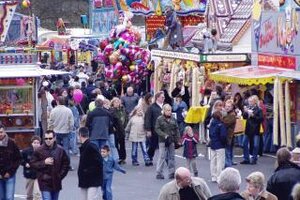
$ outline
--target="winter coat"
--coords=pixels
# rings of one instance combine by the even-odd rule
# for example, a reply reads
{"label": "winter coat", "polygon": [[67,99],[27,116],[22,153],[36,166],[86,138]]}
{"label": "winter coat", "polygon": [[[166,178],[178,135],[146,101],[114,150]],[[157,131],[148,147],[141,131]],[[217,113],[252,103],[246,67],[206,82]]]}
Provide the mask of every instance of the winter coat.
{"label": "winter coat", "polygon": [[8,137],[8,135],[6,135],[2,142],[5,140],[5,144],[0,144],[0,175],[3,177],[7,172],[11,176],[15,175],[16,172],[21,162],[21,155],[19,149],[13,140]]}
{"label": "winter coat", "polygon": [[[47,146],[46,144],[41,145],[36,151],[34,151],[32,158],[30,162],[30,166],[37,171],[38,176],[38,180],[39,186],[41,191],[50,191],[57,192],[61,190],[62,188],[62,181],[69,171],[70,161],[66,153],[63,148],[55,143],[52,148]],[[54,165],[46,165],[45,163],[45,159],[49,157],[53,157],[54,159]]]}
{"label": "winter coat", "polygon": [[113,131],[113,132],[117,138],[125,138],[125,128],[128,120],[126,112],[124,108],[122,107],[118,108],[111,108],[110,111],[112,115],[114,120],[113,120],[115,124]]}
{"label": "winter coat", "polygon": [[93,144],[89,139],[84,142],[80,148],[80,157],[78,171],[78,178],[79,182],[78,186],[81,188],[97,187],[102,186],[103,180],[103,161],[101,155],[98,150],[97,145]]}
{"label": "winter coat", "polygon": [[108,111],[101,107],[96,107],[94,110],[88,113],[86,123],[86,127],[88,127],[90,132],[90,140],[94,140],[101,139],[107,140],[109,138],[110,128],[113,124],[113,119],[111,115]]}
{"label": "winter coat", "polygon": [[178,105],[177,102],[174,102],[173,106],[173,110],[176,114],[177,118],[177,122],[180,123],[180,122],[184,122],[183,112],[188,110],[186,103],[184,101],[180,102]]}
{"label": "winter coat", "polygon": [[217,149],[225,148],[227,140],[227,130],[223,122],[217,119],[213,118],[210,125],[209,132],[210,142],[210,146],[212,150],[219,150]]}
{"label": "winter coat", "polygon": [[251,109],[252,111],[253,109],[253,116],[248,116],[250,115],[246,112],[243,113],[243,118],[247,120],[246,122],[245,133],[247,136],[252,137],[255,135],[259,135],[260,131],[260,126],[263,121],[263,114],[261,109],[257,106],[256,106]]}
{"label": "winter coat", "polygon": [[278,200],[292,200],[292,198],[290,195],[293,188],[295,184],[299,182],[300,178],[300,167],[295,164],[291,162],[290,162],[278,167],[273,174],[269,179],[267,185],[267,191],[277,196]]}
{"label": "winter coat", "polygon": [[142,142],[146,141],[146,132],[144,128],[144,117],[142,116],[138,116],[136,115],[131,117],[126,127],[125,132],[129,133],[129,141],[134,142]]}
{"label": "winter coat", "polygon": [[192,137],[188,136],[188,134],[184,134],[182,139],[183,151],[183,157],[190,159],[192,158],[196,158],[198,156],[197,149],[197,145],[199,141],[197,134]]}
{"label": "winter coat", "polygon": [[114,160],[112,156],[108,156],[107,158],[103,158],[103,178],[104,180],[111,179],[112,179],[114,170],[116,170],[123,173],[127,173],[126,172],[123,168],[121,168],[116,160]]}
{"label": "winter coat", "polygon": [[171,117],[169,119],[167,118],[163,115],[162,115],[157,118],[155,126],[155,132],[158,134],[160,143],[165,143],[166,139],[166,136],[170,137],[170,141],[173,142],[179,142],[179,138],[180,136],[178,126],[175,118]]}
{"label": "winter coat", "polygon": [[26,166],[27,162],[29,164],[33,154],[34,150],[32,146],[27,148],[22,151],[21,150],[22,158],[22,163],[21,163],[23,167],[23,174],[25,178],[30,179],[36,179],[37,177],[36,169],[35,171],[31,166],[28,169]]}
{"label": "winter coat", "polygon": [[139,100],[139,96],[136,94],[135,94],[131,96],[126,95],[122,97],[121,98],[122,103],[125,108],[127,114],[130,114],[137,105]]}
{"label": "winter coat", "polygon": [[215,195],[209,198],[208,200],[244,200],[244,199],[240,194],[233,192],[228,192],[230,193],[226,193]]}
{"label": "winter coat", "polygon": [[157,103],[153,103],[147,110],[145,114],[145,124],[144,122],[145,130],[147,131],[151,131],[153,135],[154,134],[158,134],[155,131],[155,124],[157,119],[161,114],[162,109]]}
{"label": "winter coat", "polygon": [[227,113],[227,114],[222,120],[225,125],[227,129],[227,145],[231,145],[234,137],[234,131],[236,123],[236,113],[232,110],[231,112]]}
{"label": "winter coat", "polygon": [[49,129],[54,131],[55,133],[66,134],[70,133],[73,130],[74,126],[74,119],[72,111],[67,107],[63,105],[58,105],[51,111],[50,115],[48,127]]}
{"label": "winter coat", "polygon": [[[178,187],[175,180],[172,181],[164,185],[161,190],[159,195],[158,200],[180,200],[180,196]],[[192,177],[192,182],[191,184],[194,190],[197,194],[199,196],[199,200],[207,200],[211,195],[211,194],[210,190],[205,181],[201,178],[196,177]]]}
{"label": "winter coat", "polygon": [[[269,192],[265,191],[264,191],[254,200],[277,200],[277,197]],[[252,198],[250,199],[250,195],[248,191],[247,190],[243,192],[242,191],[241,195],[245,200],[252,200]]]}

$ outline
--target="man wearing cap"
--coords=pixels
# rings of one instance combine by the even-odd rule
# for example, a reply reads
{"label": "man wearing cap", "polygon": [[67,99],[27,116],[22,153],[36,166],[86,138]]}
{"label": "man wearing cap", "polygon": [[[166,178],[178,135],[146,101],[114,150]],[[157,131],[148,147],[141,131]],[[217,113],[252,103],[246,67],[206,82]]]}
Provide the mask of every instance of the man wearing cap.
{"label": "man wearing cap", "polygon": [[241,196],[246,200],[254,200],[252,199],[259,200],[263,199],[266,200],[277,200],[277,197],[266,190],[264,185],[265,179],[264,174],[260,172],[254,172],[250,174],[249,174],[246,179],[247,185],[246,190],[241,193]]}

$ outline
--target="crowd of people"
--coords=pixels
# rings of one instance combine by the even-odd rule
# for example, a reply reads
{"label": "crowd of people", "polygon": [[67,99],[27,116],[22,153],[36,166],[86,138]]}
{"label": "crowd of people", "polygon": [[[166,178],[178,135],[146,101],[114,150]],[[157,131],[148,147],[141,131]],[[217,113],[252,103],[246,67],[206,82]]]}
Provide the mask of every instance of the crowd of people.
{"label": "crowd of people", "polygon": [[[139,166],[138,151],[139,145],[143,156],[144,166],[149,167],[154,165],[153,158],[158,149],[155,179],[165,179],[164,165],[168,165],[167,177],[173,180],[162,188],[158,200],[186,199],[190,200],[199,199],[272,199],[286,200],[290,198],[299,196],[300,186],[296,184],[300,178],[300,169],[291,152],[287,148],[282,148],[277,151],[277,168],[265,187],[265,176],[260,172],[255,172],[246,177],[247,188],[244,192],[239,193],[241,178],[238,170],[231,167],[236,164],[233,159],[233,148],[237,145],[243,148],[243,160],[240,164],[257,164],[258,157],[264,152],[276,152],[276,147],[272,143],[272,100],[268,90],[263,94],[257,89],[251,89],[242,94],[238,93],[233,95],[218,85],[213,88],[205,90],[201,105],[210,105],[204,124],[204,128],[199,130],[199,124],[186,124],[184,119],[190,106],[190,96],[188,88],[180,80],[176,84],[176,88],[169,94],[165,88],[155,94],[146,93],[132,85],[121,86],[113,83],[104,76],[93,77],[86,74],[93,69],[87,65],[74,71],[74,76],[54,77],[44,77],[39,92],[39,118],[41,130],[40,136],[33,136],[30,147],[20,152],[14,141],[9,138],[5,131],[5,127],[0,124],[0,200],[9,200],[13,199],[16,176],[16,172],[20,163],[24,168],[24,175],[26,182],[27,199],[46,199],[55,200],[59,198],[59,192],[62,188],[61,182],[67,175],[69,170],[75,170],[70,161],[71,155],[80,156],[78,171],[78,176],[81,199],[92,200],[101,199],[101,189],[103,200],[112,200],[112,182],[114,169],[124,174],[126,171],[121,167],[130,160],[133,167]],[[199,173],[196,160],[198,153],[197,147],[199,143],[205,143],[210,150],[210,164],[211,181],[218,184],[221,194],[212,196],[209,188],[203,179],[197,177]],[[186,167],[179,167],[176,171],[175,152],[177,148],[182,148],[183,156],[186,160]],[[235,134],[236,122],[238,117],[243,117],[246,121],[245,134],[239,136]],[[127,159],[126,144],[131,144],[131,159]],[[74,95],[79,89],[82,95],[80,102],[75,99]]]}

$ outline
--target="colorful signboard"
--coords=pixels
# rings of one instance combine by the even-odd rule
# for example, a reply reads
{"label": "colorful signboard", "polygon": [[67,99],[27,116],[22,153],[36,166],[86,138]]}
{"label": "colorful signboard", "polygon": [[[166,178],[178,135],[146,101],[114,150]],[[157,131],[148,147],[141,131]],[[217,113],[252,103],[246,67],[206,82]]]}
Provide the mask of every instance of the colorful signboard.
{"label": "colorful signboard", "polygon": [[115,11],[116,10],[112,7],[109,8],[93,9],[92,14],[92,20],[91,25],[92,33],[97,35],[100,34],[104,34],[108,36],[108,35],[110,31],[114,26],[118,24],[118,15],[116,15]]}
{"label": "colorful signboard", "polygon": [[300,55],[300,36],[299,32],[300,26],[300,13],[293,8],[290,13],[284,12],[274,12],[276,11],[263,12],[260,20],[252,30],[252,35],[253,37],[252,41],[252,45],[254,45],[254,50],[257,46],[257,53],[267,53],[285,55],[290,55],[295,56]]}
{"label": "colorful signboard", "polygon": [[138,15],[142,15],[146,16],[153,15],[153,14],[160,15],[165,11],[166,7],[168,7],[172,6],[176,12],[178,16],[187,16],[193,14],[204,14],[206,11],[208,0],[119,0],[121,1],[117,1],[118,7],[120,9],[124,11],[130,11],[135,14]]}
{"label": "colorful signboard", "polygon": [[4,54],[0,54],[0,65],[15,64],[36,64],[37,60],[37,55],[35,54],[25,54],[11,53],[13,54],[6,53],[2,53]]}
{"label": "colorful signboard", "polygon": [[292,56],[271,55],[267,54],[259,54],[258,57],[258,65],[270,66],[282,68],[289,69],[293,69],[293,70],[297,69],[297,66],[296,57]]}

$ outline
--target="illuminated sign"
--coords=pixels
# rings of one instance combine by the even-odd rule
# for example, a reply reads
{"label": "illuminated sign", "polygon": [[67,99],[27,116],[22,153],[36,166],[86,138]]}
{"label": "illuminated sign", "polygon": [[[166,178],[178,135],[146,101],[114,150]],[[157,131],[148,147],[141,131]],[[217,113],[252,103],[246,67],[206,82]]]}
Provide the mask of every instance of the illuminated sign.
{"label": "illuminated sign", "polygon": [[296,69],[296,57],[288,56],[271,55],[265,54],[259,54],[258,57],[258,65],[270,66],[275,67],[289,69]]}
{"label": "illuminated sign", "polygon": [[199,62],[200,60],[200,55],[196,54],[187,53],[181,52],[170,51],[156,50],[151,50],[151,56],[155,57],[162,57],[169,58],[180,59],[194,61]]}
{"label": "illuminated sign", "polygon": [[201,62],[244,62],[248,60],[248,56],[245,54],[228,54],[224,55],[220,54],[213,54],[209,55],[201,55]]}

